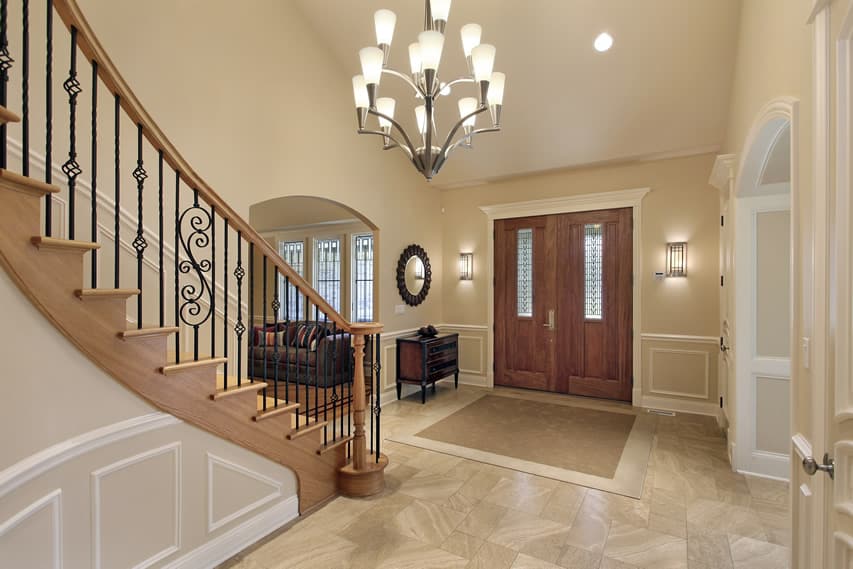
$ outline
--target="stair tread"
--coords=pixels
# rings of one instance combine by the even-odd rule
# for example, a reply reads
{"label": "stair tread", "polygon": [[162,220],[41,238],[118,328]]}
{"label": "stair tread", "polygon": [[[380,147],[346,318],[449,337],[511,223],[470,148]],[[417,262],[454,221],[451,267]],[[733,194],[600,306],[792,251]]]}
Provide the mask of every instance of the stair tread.
{"label": "stair tread", "polygon": [[169,375],[180,372],[204,367],[217,366],[227,362],[227,358],[201,358],[196,361],[191,360],[179,363],[170,363],[160,368],[160,371],[165,375]]}
{"label": "stair tread", "polygon": [[212,400],[217,400],[242,393],[255,391],[255,392],[265,388],[267,384],[263,382],[247,383],[237,386],[236,381],[226,389],[220,389],[210,395]]}
{"label": "stair tread", "polygon": [[130,329],[118,333],[119,337],[126,339],[143,338],[167,335],[179,332],[181,328],[177,327],[144,327],[140,329]]}
{"label": "stair tread", "polygon": [[4,106],[0,106],[0,123],[16,123],[21,121],[20,117],[14,113]]}
{"label": "stair tread", "polygon": [[308,424],[300,423],[299,429],[293,429],[285,436],[289,440],[293,440],[309,434],[318,431],[328,424],[328,421],[311,422],[311,420],[309,420]]}
{"label": "stair tread", "polygon": [[318,455],[322,455],[335,449],[341,446],[346,444],[354,439],[354,436],[350,435],[343,438],[328,444],[322,446],[316,451]]}
{"label": "stair tread", "polygon": [[136,296],[140,294],[139,289],[79,289],[74,292],[76,297],[82,300],[92,300],[105,299]]}
{"label": "stair tread", "polygon": [[0,184],[5,188],[41,196],[47,194],[58,193],[61,191],[60,187],[52,184],[48,184],[39,180],[29,177],[4,169],[0,169]]}
{"label": "stair tread", "polygon": [[84,252],[99,249],[100,245],[92,242],[75,240],[70,240],[40,236],[34,236],[31,240],[32,244],[41,250],[67,250]]}
{"label": "stair tread", "polygon": [[294,403],[289,404],[282,402],[280,402],[278,407],[268,406],[266,410],[259,409],[253,419],[256,422],[286,413],[289,413],[300,408],[300,404]]}

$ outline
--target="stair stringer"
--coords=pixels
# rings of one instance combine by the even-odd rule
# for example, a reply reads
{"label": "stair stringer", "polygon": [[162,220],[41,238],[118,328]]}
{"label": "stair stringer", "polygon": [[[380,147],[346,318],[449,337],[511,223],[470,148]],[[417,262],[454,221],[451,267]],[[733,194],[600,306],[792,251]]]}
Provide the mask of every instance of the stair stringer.
{"label": "stair stringer", "polygon": [[126,302],[114,299],[87,302],[74,297],[83,284],[83,255],[76,251],[39,250],[30,240],[40,234],[41,209],[40,198],[45,194],[37,189],[30,192],[8,186],[0,176],[0,263],[23,293],[53,324],[56,328],[97,366],[156,407],[209,432],[253,451],[293,470],[297,478],[300,512],[304,513],[337,494],[337,470],[346,464],[346,446],[322,456],[317,455],[321,433],[289,441],[279,421],[254,422],[244,403],[231,402],[227,399],[214,401],[209,397],[216,389],[215,369],[211,368],[187,371],[168,377],[159,371],[166,363],[166,337],[127,342],[117,335],[126,328]]}

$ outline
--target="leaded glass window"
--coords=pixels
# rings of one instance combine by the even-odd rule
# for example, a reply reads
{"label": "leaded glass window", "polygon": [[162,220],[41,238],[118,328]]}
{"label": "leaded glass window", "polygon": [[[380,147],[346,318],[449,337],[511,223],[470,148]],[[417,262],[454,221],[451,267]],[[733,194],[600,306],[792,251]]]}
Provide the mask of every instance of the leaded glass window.
{"label": "leaded glass window", "polygon": [[586,224],[584,228],[584,246],[585,260],[584,264],[585,276],[585,317],[589,319],[600,320],[602,316],[602,305],[603,241],[602,224]]}
{"label": "leaded glass window", "polygon": [[373,236],[369,234],[360,234],[353,237],[353,321],[358,322],[370,322],[373,318]]}
{"label": "leaded glass window", "polygon": [[341,297],[341,244],[338,238],[316,239],[314,263],[315,287],[317,291],[336,311],[340,311]]}
{"label": "leaded glass window", "polygon": [[517,232],[517,311],[519,316],[524,316],[529,317],[533,315],[533,229],[519,229]]}
{"label": "leaded glass window", "polygon": [[[278,318],[282,320],[293,319],[296,312],[296,308],[298,303],[303,301],[303,297],[299,292],[296,286],[288,283],[283,275],[279,275],[279,281],[278,285],[280,306]],[[297,274],[304,276],[304,241],[281,241],[279,244],[279,253],[286,263],[292,267]],[[304,310],[303,305],[300,305],[300,314]]]}

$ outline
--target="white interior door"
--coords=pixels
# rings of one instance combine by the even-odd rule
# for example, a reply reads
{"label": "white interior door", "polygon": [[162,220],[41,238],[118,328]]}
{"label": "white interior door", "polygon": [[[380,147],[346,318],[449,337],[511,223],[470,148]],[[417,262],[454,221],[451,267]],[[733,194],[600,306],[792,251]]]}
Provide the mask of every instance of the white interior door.
{"label": "white interior door", "polygon": [[791,271],[790,194],[772,195],[737,199],[735,257],[737,281],[736,290],[736,331],[734,358],[736,362],[737,398],[736,468],[740,471],[783,479],[790,477],[790,453],[791,321]]}

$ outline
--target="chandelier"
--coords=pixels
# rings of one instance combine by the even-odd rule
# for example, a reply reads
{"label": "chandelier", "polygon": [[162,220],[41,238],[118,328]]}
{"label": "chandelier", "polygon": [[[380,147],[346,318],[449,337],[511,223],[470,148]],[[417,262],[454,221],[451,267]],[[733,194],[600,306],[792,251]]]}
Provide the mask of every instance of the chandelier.
{"label": "chandelier", "polygon": [[[384,150],[400,148],[426,179],[431,180],[440,170],[451,153],[458,147],[471,148],[474,134],[499,131],[505,80],[504,73],[493,72],[496,49],[493,45],[481,43],[482,27],[472,22],[461,27],[461,38],[468,69],[468,75],[446,83],[439,81],[438,71],[445,40],[444,34],[452,0],[426,0],[424,31],[418,34],[418,41],[408,46],[410,74],[402,73],[388,67],[390,48],[396,23],[396,15],[388,9],[378,10],[374,16],[377,47],[365,47],[359,51],[362,73],[352,78],[359,133],[382,136]],[[395,118],[396,101],[392,98],[378,96],[382,75],[390,75],[405,82],[413,91],[416,99],[415,118],[420,137],[420,144],[416,146],[409,135]],[[457,103],[459,118],[440,146],[435,124],[435,105],[439,98],[448,96],[453,86],[466,83],[474,84],[475,97],[462,97]],[[490,110],[491,127],[476,128],[477,115]],[[366,128],[367,115],[377,116],[379,131]]]}

